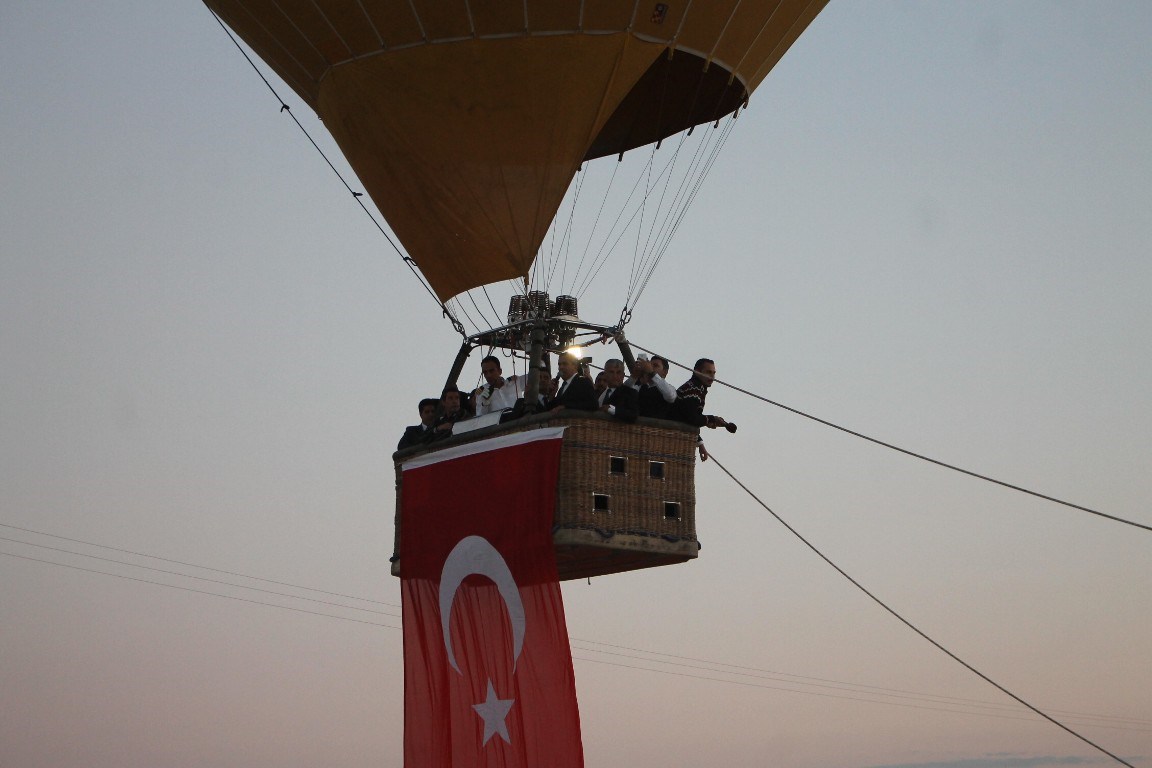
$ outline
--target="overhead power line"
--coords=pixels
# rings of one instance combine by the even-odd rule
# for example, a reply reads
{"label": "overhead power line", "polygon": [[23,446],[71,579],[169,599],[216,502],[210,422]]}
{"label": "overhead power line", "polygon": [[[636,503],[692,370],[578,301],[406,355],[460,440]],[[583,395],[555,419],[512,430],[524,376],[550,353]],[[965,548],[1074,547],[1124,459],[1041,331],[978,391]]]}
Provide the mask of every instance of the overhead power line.
{"label": "overhead power line", "polygon": [[173,564],[201,569],[215,573],[249,579],[266,583],[306,590],[322,594],[367,602],[392,607],[400,607],[396,604],[308,587],[251,575],[154,555],[117,547],[69,537],[5,523],[0,523],[0,527],[85,545]]}
{"label": "overhead power line", "polygon": [[141,583],[164,587],[252,604],[283,609],[306,614],[336,619],[374,626],[396,629],[401,629],[401,627],[315,611],[279,604],[260,601],[221,593],[181,586],[155,581],[53,561],[6,552],[0,552],[1,555],[29,561],[42,563],[89,573],[113,577]]}
{"label": "overhead power line", "polygon": [[157,568],[70,550],[0,536],[0,541],[3,541],[96,560],[113,564],[137,568],[163,574],[196,580],[214,584],[236,587],[262,593],[341,608],[400,618],[399,614],[374,609],[348,605],[327,600],[307,597],[250,586],[238,585],[232,582]]}
{"label": "overhead power line", "polygon": [[[723,683],[732,685],[850,701],[945,713],[989,717],[997,719],[1038,722],[1037,718],[1023,715],[1028,714],[1021,709],[1011,710],[991,711],[976,709],[959,709],[964,704],[955,704],[943,706],[931,706],[932,703],[946,704],[946,702],[934,702],[930,699],[920,704],[871,698],[865,698],[863,694],[859,696],[791,688],[744,680],[733,680],[686,672],[664,669],[656,669],[617,662],[585,658],[573,655],[574,659],[603,665],[705,681]],[[1097,723],[1083,723],[1095,727],[1142,732],[1152,732],[1151,729],[1104,725]]]}
{"label": "overhead power line", "polygon": [[[707,681],[876,704],[884,704],[934,711],[1020,720],[1024,711],[1009,703],[983,701],[802,675],[570,636],[573,650],[637,662],[630,664],[574,654],[573,659],[580,661]],[[258,605],[392,629],[401,627],[285,605],[172,584],[1,551],[0,555],[101,575]],[[185,574],[14,539],[3,539],[11,542],[187,578],[198,579],[236,588],[253,590],[288,598],[322,603],[345,609],[398,617],[394,614],[260,589],[246,585]],[[323,594],[336,595],[340,594],[301,585],[218,569],[1,523],[3,527],[86,545],[206,570]],[[1152,721],[1061,710],[1050,710],[1091,727],[1152,733]],[[398,604],[347,595],[340,595],[353,600],[399,608]]]}
{"label": "overhead power line", "polygon": [[[666,664],[756,679],[761,679],[855,693],[905,699],[952,706],[960,706],[1014,713],[1022,711],[1014,703],[989,701],[927,693],[802,675],[675,654],[671,654],[639,648],[571,637],[572,642],[606,647],[628,652],[617,654],[657,664]],[[1046,711],[1079,720],[1115,722],[1135,726],[1135,730],[1152,730],[1152,720],[1105,716],[1082,712],[1047,708]],[[590,652],[616,654],[589,648],[579,648]],[[674,660],[668,663],[652,656],[668,658]]]}

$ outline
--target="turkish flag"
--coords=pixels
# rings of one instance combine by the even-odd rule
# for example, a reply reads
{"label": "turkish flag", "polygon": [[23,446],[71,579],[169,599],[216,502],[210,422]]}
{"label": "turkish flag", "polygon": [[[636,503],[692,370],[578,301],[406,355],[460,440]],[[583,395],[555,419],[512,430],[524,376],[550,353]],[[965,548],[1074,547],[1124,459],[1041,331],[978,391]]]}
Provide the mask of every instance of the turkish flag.
{"label": "turkish flag", "polygon": [[583,760],[575,686],[551,532],[563,428],[506,435],[418,457],[402,465],[400,550],[405,668],[405,768],[537,767],[582,768]]}

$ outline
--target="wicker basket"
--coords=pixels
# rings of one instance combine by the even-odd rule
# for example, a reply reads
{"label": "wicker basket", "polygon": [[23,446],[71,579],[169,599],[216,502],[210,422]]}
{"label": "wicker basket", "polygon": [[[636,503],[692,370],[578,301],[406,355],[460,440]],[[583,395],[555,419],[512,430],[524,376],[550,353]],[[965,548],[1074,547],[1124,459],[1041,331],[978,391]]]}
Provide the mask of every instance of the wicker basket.
{"label": "wicker basket", "polygon": [[646,419],[627,425],[603,414],[567,411],[557,416],[543,414],[463,434],[426,447],[394,454],[397,488],[395,552],[392,563],[392,575],[401,575],[402,564],[398,561],[400,530],[401,463],[414,456],[498,435],[556,426],[566,426],[561,454],[553,530],[560,580],[575,579],[683,562],[697,557],[700,546],[696,537],[694,473],[697,429],[679,423]]}

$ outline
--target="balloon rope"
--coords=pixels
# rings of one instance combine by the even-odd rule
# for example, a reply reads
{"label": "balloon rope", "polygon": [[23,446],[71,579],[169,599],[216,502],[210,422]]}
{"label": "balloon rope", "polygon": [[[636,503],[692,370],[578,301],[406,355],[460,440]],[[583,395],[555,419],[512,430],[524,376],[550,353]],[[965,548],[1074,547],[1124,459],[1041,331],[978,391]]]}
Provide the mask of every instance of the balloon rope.
{"label": "balloon rope", "polygon": [[[674,236],[715,163],[735,124],[734,116],[726,122],[716,141],[707,140],[699,144],[691,161],[691,168],[668,210],[666,219],[660,228],[660,237],[647,256],[642,278],[633,282],[630,286],[625,308],[630,313],[636,306],[648,283],[664,257]],[[713,129],[708,136],[717,134]]]}
{"label": "balloon rope", "polygon": [[[1102,512],[1000,480],[929,457],[844,427],[775,401],[719,379],[714,379],[717,383],[753,398],[853,436],[938,466],[1038,498],[1114,521],[1152,532],[1151,526]],[[649,354],[656,354],[649,350],[630,340],[631,346]],[[691,367],[669,359],[670,363],[689,371]]]}
{"label": "balloon rope", "polygon": [[1031,711],[1117,762],[1130,768],[1134,768],[1132,764],[1112,753],[1055,719],[998,683],[962,659],[918,628],[875,595],[835,563],[769,507],[721,463],[715,457],[714,453],[710,451],[709,456],[724,473],[793,535],[859,590],[902,623],[936,648],[974,674]]}
{"label": "balloon rope", "polygon": [[455,330],[463,336],[468,337],[465,328],[446,305],[434,292],[419,272],[415,261],[409,256],[405,254],[363,202],[364,193],[353,190],[349,183],[324,152],[306,129],[295,116],[290,107],[282,98],[217,14],[212,9],[208,8],[213,17],[241,54],[247,61],[280,104],[280,112],[288,115],[316,150],[371,221],[400,257],[427,292],[442,310],[445,317],[449,319]]}

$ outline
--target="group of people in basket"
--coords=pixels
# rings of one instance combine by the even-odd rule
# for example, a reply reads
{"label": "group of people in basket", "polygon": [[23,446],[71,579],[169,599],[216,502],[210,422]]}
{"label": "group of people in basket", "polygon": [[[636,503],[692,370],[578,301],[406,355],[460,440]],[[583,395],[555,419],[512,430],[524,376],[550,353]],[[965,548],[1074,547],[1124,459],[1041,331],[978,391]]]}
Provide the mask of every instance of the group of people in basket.
{"label": "group of people in basket", "polygon": [[[625,363],[618,359],[609,359],[594,380],[585,375],[579,360],[569,352],[557,357],[557,376],[553,379],[545,369],[538,372],[539,394],[535,412],[552,412],[564,410],[601,411],[618,420],[630,423],[641,417],[671,420],[699,427],[735,429],[735,425],[718,416],[704,414],[707,393],[716,375],[715,362],[707,357],[696,361],[691,378],[677,389],[666,380],[670,367],[665,357],[640,355],[632,367],[631,376],[626,378]],[[528,411],[524,401],[526,374],[504,377],[498,357],[488,355],[480,362],[484,383],[466,399],[455,385],[446,386],[439,399],[427,398],[419,402],[420,424],[407,427],[397,450],[428,444],[450,436],[455,424],[469,418],[495,413],[502,414],[500,422],[518,418]],[[707,452],[700,442],[701,459],[707,460]]]}

